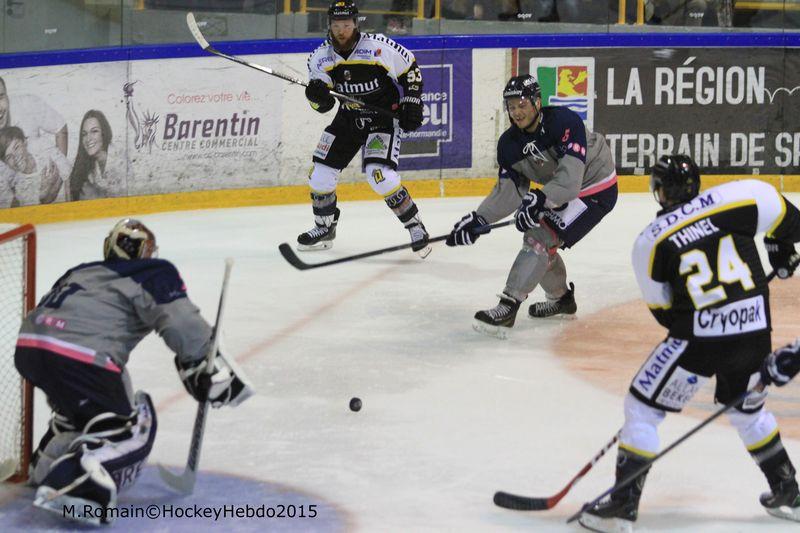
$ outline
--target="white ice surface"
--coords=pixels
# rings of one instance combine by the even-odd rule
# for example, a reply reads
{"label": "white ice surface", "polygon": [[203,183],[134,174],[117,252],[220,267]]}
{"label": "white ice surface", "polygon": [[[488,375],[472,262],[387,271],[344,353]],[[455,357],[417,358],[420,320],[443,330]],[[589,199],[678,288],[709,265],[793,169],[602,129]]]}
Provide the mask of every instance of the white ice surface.
{"label": "white ice surface", "polygon": [[[157,233],[160,255],[178,265],[192,298],[212,322],[226,255],[235,259],[225,323],[225,352],[240,361],[259,393],[239,408],[211,411],[200,466],[222,472],[261,480],[316,494],[348,515],[347,528],[358,531],[572,531],[580,528],[563,520],[613,483],[613,451],[551,512],[523,513],[496,508],[491,501],[495,489],[537,496],[552,496],[608,441],[622,422],[622,399],[573,374],[550,350],[562,325],[557,321],[537,323],[521,315],[507,342],[479,335],[470,326],[475,311],[495,305],[522,236],[511,225],[482,238],[475,246],[450,249],[439,243],[425,262],[406,250],[346,264],[300,272],[288,265],[278,253],[278,243],[291,241],[311,224],[310,206],[298,205],[159,214],[141,217]],[[798,525],[766,516],[756,499],[767,484],[724,419],[701,432],[659,462],[648,479],[637,525],[639,531],[798,531]],[[632,241],[657,210],[649,194],[623,194],[615,210],[584,241],[564,255],[582,315],[639,297],[629,260]],[[196,405],[182,390],[169,352],[158,337],[150,336],[134,351],[129,368],[135,387],[150,392],[158,409],[160,427],[151,460],[176,466],[184,464]],[[99,258],[102,241],[113,219],[39,226],[38,296],[69,267]],[[381,201],[344,203],[334,249],[302,255],[309,263],[407,242],[408,235]],[[478,198],[419,200],[423,220],[432,235],[445,234],[456,220],[479,204]],[[669,443],[691,428],[698,419],[671,415],[661,427],[662,443]],[[48,410],[39,397],[36,426],[40,434]],[[347,409],[350,397],[359,396],[365,405],[358,414]],[[800,442],[784,440],[791,455],[800,463]],[[231,504],[247,496],[228,489]]]}

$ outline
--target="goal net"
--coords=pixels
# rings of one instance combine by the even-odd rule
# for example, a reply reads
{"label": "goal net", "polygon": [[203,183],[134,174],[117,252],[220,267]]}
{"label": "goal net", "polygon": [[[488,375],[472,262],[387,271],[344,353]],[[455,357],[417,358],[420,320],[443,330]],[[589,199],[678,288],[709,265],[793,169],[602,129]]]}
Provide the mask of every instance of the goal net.
{"label": "goal net", "polygon": [[15,343],[22,319],[35,305],[35,231],[33,226],[27,225],[5,231],[0,226],[0,471],[13,469],[12,482],[26,479],[31,450],[33,397],[31,385],[19,376],[14,365]]}

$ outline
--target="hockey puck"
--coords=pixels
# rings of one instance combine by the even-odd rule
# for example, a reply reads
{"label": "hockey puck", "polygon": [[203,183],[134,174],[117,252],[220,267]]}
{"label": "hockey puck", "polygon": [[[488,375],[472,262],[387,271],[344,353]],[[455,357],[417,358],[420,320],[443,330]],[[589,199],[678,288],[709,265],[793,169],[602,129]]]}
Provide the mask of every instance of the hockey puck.
{"label": "hockey puck", "polygon": [[349,406],[350,410],[354,412],[359,412],[362,406],[362,401],[357,397],[353,397],[350,401]]}

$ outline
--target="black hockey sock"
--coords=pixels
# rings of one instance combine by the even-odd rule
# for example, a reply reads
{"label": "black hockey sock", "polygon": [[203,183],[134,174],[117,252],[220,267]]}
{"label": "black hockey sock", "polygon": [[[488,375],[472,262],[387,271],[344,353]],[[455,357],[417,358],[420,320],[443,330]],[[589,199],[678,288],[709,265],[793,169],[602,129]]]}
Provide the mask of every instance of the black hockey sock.
{"label": "black hockey sock", "polygon": [[336,210],[337,198],[335,192],[320,194],[312,192],[311,195],[313,214],[317,217],[322,217],[334,215]]}
{"label": "black hockey sock", "polygon": [[418,214],[418,208],[405,187],[401,185],[401,188],[384,199],[387,205],[404,225]]}
{"label": "black hockey sock", "polygon": [[776,433],[766,444],[755,449],[749,450],[752,456],[764,474],[770,487],[777,487],[784,483],[796,483],[795,479],[796,471],[781,441],[780,433]]}
{"label": "black hockey sock", "polygon": [[[649,460],[643,456],[623,448],[619,448],[618,452],[616,470],[615,474],[617,484],[627,478],[642,467]],[[644,485],[649,469],[649,467],[633,481],[610,496],[612,500],[628,500],[628,502],[634,509],[638,509],[638,504],[641,497]]]}

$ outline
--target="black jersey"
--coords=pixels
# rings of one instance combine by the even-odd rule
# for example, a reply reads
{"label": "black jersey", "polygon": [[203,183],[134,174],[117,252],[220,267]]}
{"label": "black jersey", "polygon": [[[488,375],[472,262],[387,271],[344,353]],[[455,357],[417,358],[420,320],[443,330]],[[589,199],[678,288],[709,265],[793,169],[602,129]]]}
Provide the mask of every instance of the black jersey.
{"label": "black jersey", "polygon": [[782,234],[794,242],[796,235],[786,235],[785,228],[797,228],[797,209],[780,195],[771,185],[757,180],[742,180],[721,185],[707,190],[688,202],[663,211],[638,237],[633,249],[633,265],[643,297],[659,323],[668,328],[671,337],[701,341],[718,340],[770,331],[769,290],[754,238],[758,232],[778,236]]}
{"label": "black jersey", "polygon": [[[351,96],[365,103],[391,111],[396,109],[401,96],[421,97],[422,87],[422,77],[413,54],[408,50],[391,39],[381,34],[362,33],[352,51],[344,56],[339,54],[328,40],[317,48],[308,58],[309,79],[320,79],[335,91]],[[375,114],[348,104],[343,108],[354,112],[355,119],[360,114]]]}

